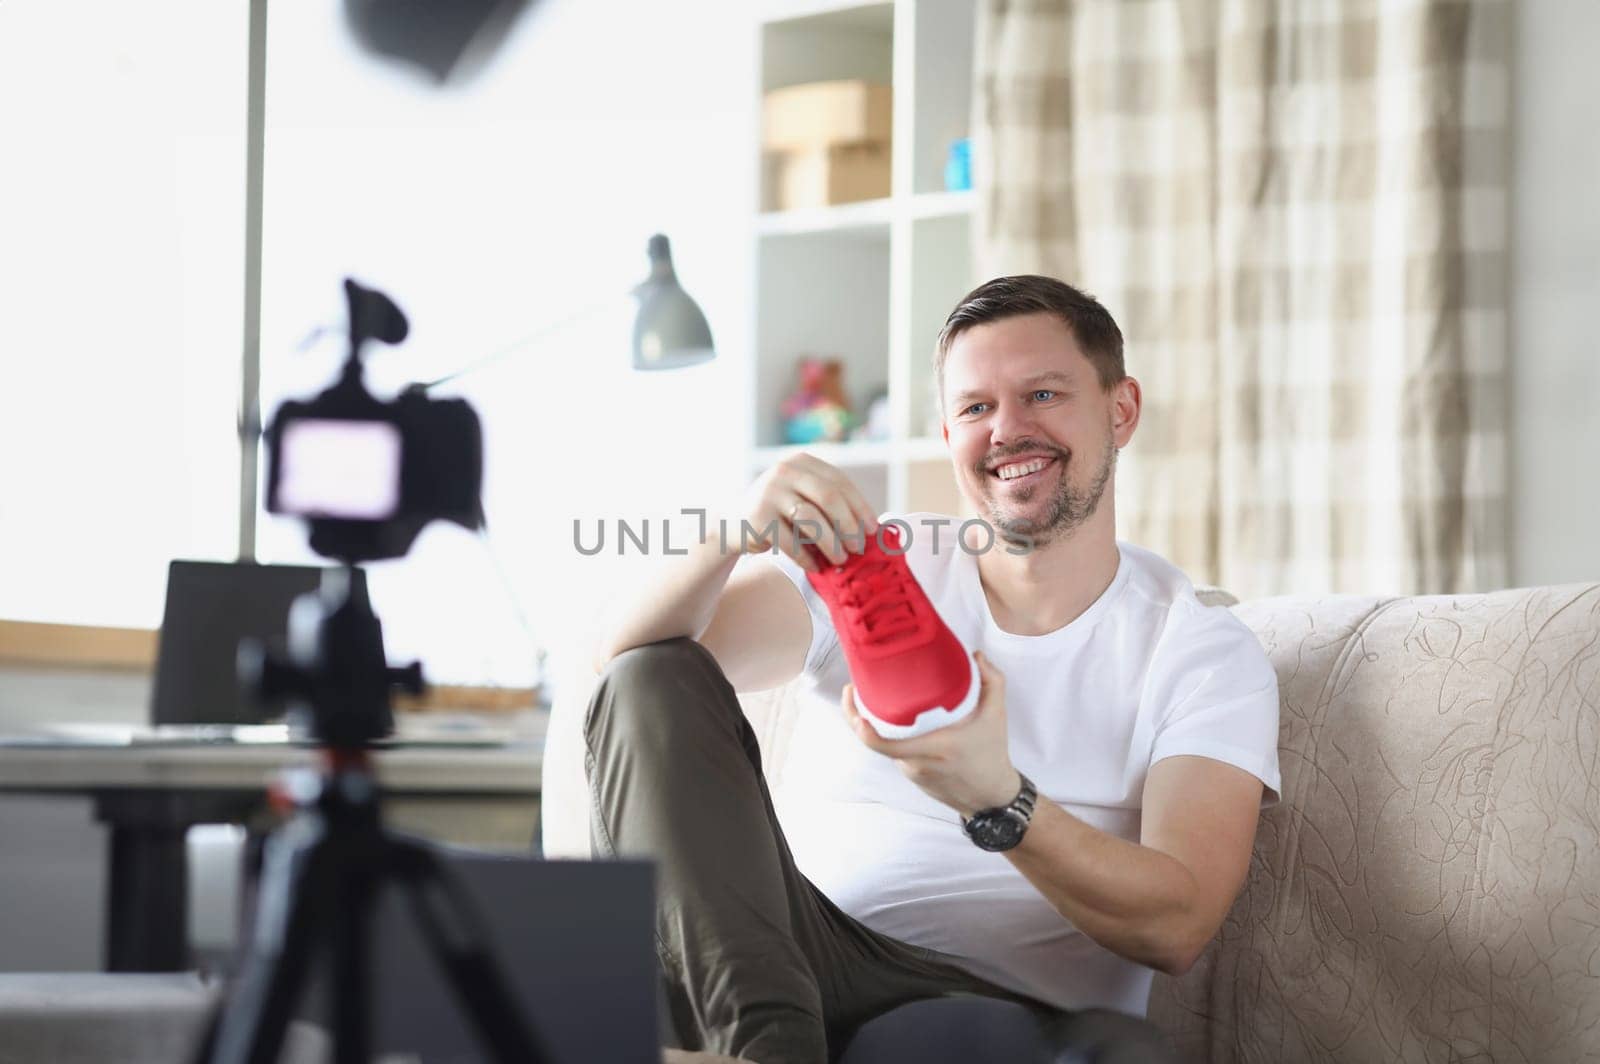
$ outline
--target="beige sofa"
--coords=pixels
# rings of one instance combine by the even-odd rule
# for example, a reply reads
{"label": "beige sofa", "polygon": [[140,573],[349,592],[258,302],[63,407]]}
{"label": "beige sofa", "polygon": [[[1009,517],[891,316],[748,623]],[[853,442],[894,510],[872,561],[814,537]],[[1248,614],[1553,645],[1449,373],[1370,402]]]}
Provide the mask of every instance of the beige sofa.
{"label": "beige sofa", "polygon": [[[1156,976],[1149,1013],[1194,1061],[1600,1062],[1600,583],[1449,597],[1272,599],[1232,607],[1260,638],[1281,682],[1283,803],[1263,815],[1248,884],[1210,949],[1183,979]],[[587,811],[580,726],[585,693],[579,684],[557,703],[546,752],[543,838],[552,854],[587,854]],[[787,688],[743,699],[762,743],[768,777],[779,778],[795,701]]]}

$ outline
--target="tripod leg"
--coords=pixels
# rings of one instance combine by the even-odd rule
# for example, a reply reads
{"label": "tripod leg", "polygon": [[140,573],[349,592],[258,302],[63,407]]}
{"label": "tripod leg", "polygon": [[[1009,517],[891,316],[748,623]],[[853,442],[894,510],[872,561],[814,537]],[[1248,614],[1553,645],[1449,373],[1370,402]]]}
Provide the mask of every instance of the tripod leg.
{"label": "tripod leg", "polygon": [[506,1064],[555,1064],[551,1055],[511,997],[504,974],[490,952],[471,900],[447,869],[429,849],[410,840],[393,838],[390,843],[390,866],[405,893],[428,946],[449,980],[458,1004],[472,1020],[482,1044],[492,1057]]}
{"label": "tripod leg", "polygon": [[336,1064],[371,1064],[371,1002],[370,927],[372,891],[371,869],[358,862],[344,868],[336,887],[340,894],[338,911],[341,915],[331,926],[334,982],[332,986],[335,1053]]}
{"label": "tripod leg", "polygon": [[331,869],[322,837],[288,831],[270,842],[258,902],[253,938],[236,984],[207,1043],[211,1064],[274,1064],[279,1055],[292,1009],[309,971],[314,930],[322,911],[321,901]]}

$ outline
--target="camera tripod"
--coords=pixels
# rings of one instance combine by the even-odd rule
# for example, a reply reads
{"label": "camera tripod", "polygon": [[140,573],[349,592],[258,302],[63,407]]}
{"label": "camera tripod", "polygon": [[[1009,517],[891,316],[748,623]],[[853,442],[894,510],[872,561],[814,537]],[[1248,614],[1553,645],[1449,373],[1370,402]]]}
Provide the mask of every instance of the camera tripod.
{"label": "camera tripod", "polygon": [[267,840],[254,924],[241,969],[200,1050],[199,1059],[220,1064],[273,1064],[278,1058],[291,1016],[303,993],[319,949],[331,963],[330,991],[335,1059],[339,1064],[369,1064],[372,1054],[371,918],[381,890],[391,885],[403,891],[426,944],[491,1058],[510,1064],[550,1064],[551,1057],[517,1009],[464,890],[428,845],[389,832],[382,824],[379,792],[368,749],[392,730],[389,687],[422,690],[420,664],[391,670],[384,658],[380,623],[363,589],[346,568],[327,571],[320,592],[297,602],[290,616],[288,661],[269,656],[257,648],[241,648],[241,668],[262,698],[293,698],[320,749],[320,772],[288,777],[273,796],[295,810],[290,820]]}

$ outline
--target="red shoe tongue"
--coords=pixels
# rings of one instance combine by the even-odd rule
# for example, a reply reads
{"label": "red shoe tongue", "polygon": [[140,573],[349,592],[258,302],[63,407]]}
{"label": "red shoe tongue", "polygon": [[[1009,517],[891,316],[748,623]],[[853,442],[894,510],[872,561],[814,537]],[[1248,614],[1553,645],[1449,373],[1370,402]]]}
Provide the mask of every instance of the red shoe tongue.
{"label": "red shoe tongue", "polygon": [[848,577],[851,595],[859,611],[866,636],[865,642],[871,645],[880,645],[902,635],[908,635],[916,630],[916,615],[907,589],[902,584],[902,575],[887,561],[876,560],[864,563]]}

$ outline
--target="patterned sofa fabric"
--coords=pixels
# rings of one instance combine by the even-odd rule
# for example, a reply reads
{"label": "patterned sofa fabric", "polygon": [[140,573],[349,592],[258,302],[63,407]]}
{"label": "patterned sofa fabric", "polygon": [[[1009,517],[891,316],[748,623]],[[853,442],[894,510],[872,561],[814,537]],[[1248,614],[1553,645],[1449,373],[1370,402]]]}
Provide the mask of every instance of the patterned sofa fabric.
{"label": "patterned sofa fabric", "polygon": [[1204,959],[1182,980],[1157,979],[1149,1015],[1176,1036],[1187,1059],[1211,1061],[1600,1061],[1600,584],[1447,597],[1255,601],[1235,608],[1270,652],[1281,681],[1283,803],[1263,815],[1248,885]]}
{"label": "patterned sofa fabric", "polygon": [[[1205,956],[1181,981],[1156,976],[1149,1017],[1173,1034],[1187,1060],[1214,1062],[1600,1062],[1600,583],[1461,596],[1383,599],[1347,597],[1263,599],[1232,607],[1262,641],[1278,672],[1282,701],[1280,749],[1284,802],[1263,814],[1248,884]],[[556,706],[545,764],[545,841],[551,853],[587,854],[586,801],[579,727],[588,687],[580,682]],[[760,739],[768,777],[780,778],[796,702],[792,686],[741,698]]]}

